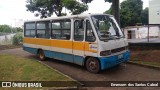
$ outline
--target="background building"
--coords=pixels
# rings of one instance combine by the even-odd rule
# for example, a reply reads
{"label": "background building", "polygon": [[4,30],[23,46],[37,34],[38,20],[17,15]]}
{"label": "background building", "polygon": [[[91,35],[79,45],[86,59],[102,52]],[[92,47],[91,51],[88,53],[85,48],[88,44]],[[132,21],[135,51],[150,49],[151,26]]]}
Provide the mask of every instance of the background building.
{"label": "background building", "polygon": [[[125,37],[128,39],[143,39],[148,38],[148,26],[129,26],[131,27],[127,27],[123,29],[124,31]],[[149,29],[149,38],[159,38],[160,34],[160,30],[159,26],[150,26]]]}
{"label": "background building", "polygon": [[160,0],[149,0],[149,24],[160,24]]}

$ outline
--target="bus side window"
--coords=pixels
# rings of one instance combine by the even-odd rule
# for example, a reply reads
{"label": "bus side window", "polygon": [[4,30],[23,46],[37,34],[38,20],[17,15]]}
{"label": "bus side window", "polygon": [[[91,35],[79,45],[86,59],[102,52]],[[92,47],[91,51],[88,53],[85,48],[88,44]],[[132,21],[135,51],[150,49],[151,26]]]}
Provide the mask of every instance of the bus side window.
{"label": "bus side window", "polygon": [[37,25],[37,38],[50,38],[50,30],[51,26],[49,21],[41,21],[43,22],[38,22]]}
{"label": "bus side window", "polygon": [[89,20],[86,20],[86,41],[90,42],[94,42],[96,39],[92,28]]}
{"label": "bus side window", "polygon": [[25,25],[24,32],[24,36],[27,37],[35,37],[36,33],[35,35],[36,31],[35,26],[35,22],[31,22],[29,23],[25,23],[24,27]]}
{"label": "bus side window", "polygon": [[76,20],[74,23],[74,40],[77,41],[83,41],[84,37],[84,27],[83,22],[85,21],[81,20]]}
{"label": "bus side window", "polygon": [[57,20],[52,22],[52,38],[55,39],[68,40],[70,40],[71,30],[71,20],[69,19],[65,19],[67,20]]}

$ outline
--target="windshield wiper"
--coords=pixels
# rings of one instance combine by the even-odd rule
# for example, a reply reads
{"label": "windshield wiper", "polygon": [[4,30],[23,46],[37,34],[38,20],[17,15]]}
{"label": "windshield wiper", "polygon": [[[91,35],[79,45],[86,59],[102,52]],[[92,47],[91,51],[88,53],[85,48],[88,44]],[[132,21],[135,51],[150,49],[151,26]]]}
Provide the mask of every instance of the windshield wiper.
{"label": "windshield wiper", "polygon": [[120,39],[120,37],[116,35],[110,35],[111,38],[116,39]]}
{"label": "windshield wiper", "polygon": [[116,37],[116,39],[125,38],[123,35],[110,35]]}
{"label": "windshield wiper", "polygon": [[122,35],[117,36],[119,35],[106,35],[106,37],[104,37],[104,36],[99,39],[106,42],[109,40],[114,40],[122,38],[124,38],[124,36]]}
{"label": "windshield wiper", "polygon": [[125,38],[125,36],[123,35],[119,35],[119,38]]}

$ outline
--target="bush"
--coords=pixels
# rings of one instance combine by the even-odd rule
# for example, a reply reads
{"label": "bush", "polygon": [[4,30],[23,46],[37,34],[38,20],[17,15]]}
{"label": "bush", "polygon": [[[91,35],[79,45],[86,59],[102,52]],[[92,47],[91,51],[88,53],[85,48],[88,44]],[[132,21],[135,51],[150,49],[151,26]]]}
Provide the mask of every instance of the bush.
{"label": "bush", "polygon": [[22,37],[22,32],[17,32],[13,37],[13,42],[12,40],[13,44],[13,45],[17,45],[22,44],[22,40],[23,36]]}

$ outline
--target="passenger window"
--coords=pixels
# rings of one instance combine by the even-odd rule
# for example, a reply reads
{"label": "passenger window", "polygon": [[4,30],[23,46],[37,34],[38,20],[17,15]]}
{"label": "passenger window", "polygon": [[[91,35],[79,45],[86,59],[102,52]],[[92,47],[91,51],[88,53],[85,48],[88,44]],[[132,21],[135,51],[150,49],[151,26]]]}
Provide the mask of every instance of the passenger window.
{"label": "passenger window", "polygon": [[84,25],[83,24],[84,20],[76,20],[74,23],[74,40],[77,41],[83,41],[84,39]]}
{"label": "passenger window", "polygon": [[86,41],[90,42],[94,42],[96,39],[92,28],[89,20],[87,20],[86,23]]}
{"label": "passenger window", "polygon": [[25,29],[24,33],[25,31],[24,36],[29,37],[35,37],[36,30],[35,27],[35,23],[33,22],[29,23],[27,23],[26,22],[25,27],[24,31]]}
{"label": "passenger window", "polygon": [[52,24],[52,38],[55,39],[69,40],[70,40],[71,26],[71,20],[67,19],[69,20],[63,20],[53,21]]}
{"label": "passenger window", "polygon": [[41,22],[38,22],[37,25],[37,38],[50,38],[50,32],[51,26],[50,21],[45,21]]}

